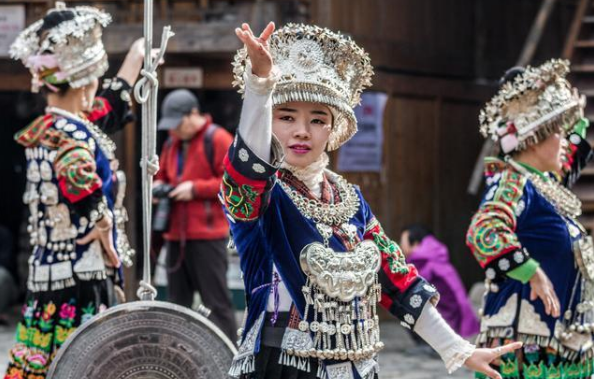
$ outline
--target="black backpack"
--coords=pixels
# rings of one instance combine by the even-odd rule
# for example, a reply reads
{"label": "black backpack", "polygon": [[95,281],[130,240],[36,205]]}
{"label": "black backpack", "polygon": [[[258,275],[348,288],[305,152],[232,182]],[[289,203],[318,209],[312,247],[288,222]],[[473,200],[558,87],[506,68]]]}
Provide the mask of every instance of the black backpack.
{"label": "black backpack", "polygon": [[213,141],[214,133],[218,130],[219,126],[211,122],[205,132],[204,141],[204,148],[206,157],[213,175],[216,175],[214,164],[214,150]]}
{"label": "black backpack", "polygon": [[[204,149],[207,160],[212,174],[216,175],[214,164],[214,153],[213,138],[215,133],[220,126],[213,123],[210,123],[205,132],[204,141]],[[165,143],[165,146],[169,147],[173,140],[169,137]]]}

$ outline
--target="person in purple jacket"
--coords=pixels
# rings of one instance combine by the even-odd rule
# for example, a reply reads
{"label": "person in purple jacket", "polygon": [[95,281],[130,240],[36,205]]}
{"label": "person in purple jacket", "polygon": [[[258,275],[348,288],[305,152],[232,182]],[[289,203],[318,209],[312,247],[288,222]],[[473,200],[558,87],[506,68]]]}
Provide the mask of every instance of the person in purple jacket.
{"label": "person in purple jacket", "polygon": [[467,295],[466,290],[456,270],[449,260],[449,253],[447,247],[442,243],[424,226],[415,224],[404,228],[401,236],[400,245],[406,257],[407,261],[417,267],[419,275],[435,286],[441,295],[441,299],[437,306],[438,311],[442,314],[447,323],[460,335],[464,337],[470,337],[476,335],[479,331],[479,323],[475,312]]}

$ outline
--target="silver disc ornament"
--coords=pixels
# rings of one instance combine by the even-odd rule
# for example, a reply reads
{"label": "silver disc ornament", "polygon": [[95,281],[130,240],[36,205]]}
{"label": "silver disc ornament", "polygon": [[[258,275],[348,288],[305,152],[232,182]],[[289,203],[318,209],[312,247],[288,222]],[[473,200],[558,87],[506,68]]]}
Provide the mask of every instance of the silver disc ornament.
{"label": "silver disc ornament", "polygon": [[211,322],[204,317],[188,309],[170,303],[155,301],[137,301],[116,306],[94,317],[75,331],[61,348],[52,363],[47,378],[52,379],[209,379],[228,378],[228,373],[235,350],[234,346],[224,334]]}

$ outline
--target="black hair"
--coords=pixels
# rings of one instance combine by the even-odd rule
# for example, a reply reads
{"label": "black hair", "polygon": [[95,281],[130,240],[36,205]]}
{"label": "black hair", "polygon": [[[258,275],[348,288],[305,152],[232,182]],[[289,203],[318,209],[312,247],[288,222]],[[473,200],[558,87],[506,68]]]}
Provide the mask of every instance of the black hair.
{"label": "black hair", "polygon": [[509,82],[511,82],[517,77],[522,74],[526,71],[524,67],[518,66],[514,66],[506,71],[499,81],[499,86],[501,87],[505,84]]}
{"label": "black hair", "polygon": [[58,89],[57,93],[51,90],[46,86],[42,86],[39,90],[39,91],[46,99],[49,94],[56,94],[61,97],[65,95],[71,88],[69,82],[64,82],[66,83],[52,84],[52,86]]}
{"label": "black hair", "polygon": [[[75,12],[71,10],[60,10],[58,11],[53,11],[47,14],[43,19],[43,24],[37,32],[38,37],[42,40],[45,38],[44,34],[48,31],[57,26],[63,22],[71,20],[75,18]],[[40,89],[40,93],[47,98],[47,95],[55,93],[61,96],[65,95],[70,88],[69,83],[65,82],[67,83],[53,84],[58,90],[57,92],[53,92],[46,87],[45,86]]]}
{"label": "black hair", "polygon": [[38,37],[41,38],[43,33],[57,26],[63,22],[71,20],[75,18],[75,13],[71,10],[60,10],[58,11],[54,11],[47,14],[43,19],[43,24],[37,32]]}
{"label": "black hair", "polygon": [[[507,83],[513,82],[518,76],[523,74],[527,70],[521,66],[514,66],[505,71],[504,75],[500,78],[498,83],[500,88]],[[500,158],[500,159],[504,159],[506,155],[510,154],[513,158],[518,152],[517,149],[507,154],[503,152],[503,151],[498,143],[494,148],[493,154]]]}
{"label": "black hair", "polygon": [[416,243],[420,243],[424,238],[428,236],[433,235],[432,231],[427,227],[421,224],[411,224],[406,226],[402,230],[402,232],[408,231],[408,241],[410,245],[414,245]]}

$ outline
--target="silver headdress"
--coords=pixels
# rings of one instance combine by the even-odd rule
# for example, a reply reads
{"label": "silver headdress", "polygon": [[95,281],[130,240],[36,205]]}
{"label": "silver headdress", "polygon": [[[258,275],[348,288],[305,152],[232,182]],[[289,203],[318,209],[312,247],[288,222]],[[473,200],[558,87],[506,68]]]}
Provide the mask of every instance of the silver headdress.
{"label": "silver headdress", "polygon": [[[293,101],[324,103],[331,108],[334,116],[333,127],[328,146],[328,150],[335,150],[352,137],[357,131],[357,123],[353,110],[360,102],[360,96],[364,88],[370,87],[373,71],[368,54],[348,37],[317,26],[298,24],[287,24],[286,26],[274,32],[269,41],[270,51],[274,62],[281,74],[272,97],[273,106]],[[241,94],[244,90],[244,73],[249,60],[245,47],[237,52],[233,64],[234,80],[233,85],[238,87]]]}
{"label": "silver headdress", "polygon": [[512,81],[505,83],[498,92],[479,114],[480,132],[485,138],[489,137],[499,144],[504,154],[523,150],[528,146],[539,143],[553,133],[560,132],[567,132],[576,122],[582,118],[585,101],[566,79],[569,69],[569,60],[553,59],[538,67],[528,67]]}
{"label": "silver headdress", "polygon": [[39,37],[39,32],[44,20],[39,20],[24,30],[13,43],[10,48],[10,54],[13,59],[21,60],[26,67],[30,69],[33,76],[32,90],[36,92],[40,85],[48,85],[65,82],[74,88],[79,88],[89,84],[92,80],[101,76],[107,71],[108,67],[107,55],[102,42],[102,28],[106,27],[111,21],[110,15],[94,7],[82,6],[67,8],[64,2],[56,2],[56,8],[48,10],[48,15],[53,12],[68,10],[73,12],[74,18],[62,22]]}

